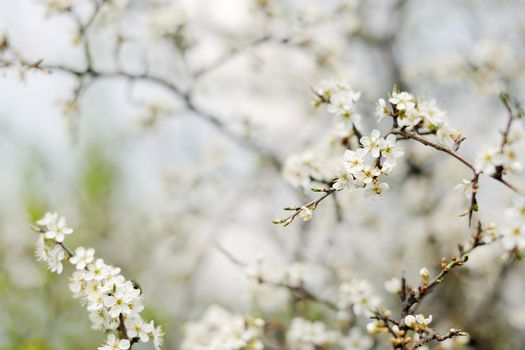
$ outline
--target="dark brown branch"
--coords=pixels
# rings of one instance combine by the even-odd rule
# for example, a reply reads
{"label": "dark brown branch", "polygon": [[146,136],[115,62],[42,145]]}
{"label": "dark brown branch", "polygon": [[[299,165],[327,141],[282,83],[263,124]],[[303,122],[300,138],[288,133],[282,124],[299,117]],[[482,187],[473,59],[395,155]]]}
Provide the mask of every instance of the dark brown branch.
{"label": "dark brown branch", "polygon": [[439,341],[437,342],[442,342],[448,339],[458,336],[465,336],[468,334],[461,330],[451,329],[445,334],[441,335],[435,332],[431,331],[427,331],[429,334],[413,344],[407,349],[412,350],[414,350],[434,340]]}

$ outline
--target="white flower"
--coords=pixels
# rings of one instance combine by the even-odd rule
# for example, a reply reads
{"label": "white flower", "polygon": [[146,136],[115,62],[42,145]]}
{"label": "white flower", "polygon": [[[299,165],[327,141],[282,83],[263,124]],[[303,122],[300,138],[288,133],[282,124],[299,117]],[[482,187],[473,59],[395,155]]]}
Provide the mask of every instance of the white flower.
{"label": "white flower", "polygon": [[351,307],[356,315],[368,315],[370,311],[378,307],[380,302],[380,299],[374,295],[372,288],[368,282],[364,280],[353,280],[349,282],[342,284],[339,289],[338,302],[338,308],[343,310]]}
{"label": "white flower", "polygon": [[131,339],[137,337],[143,342],[149,342],[149,334],[154,330],[153,326],[149,323],[145,323],[139,315],[135,317],[129,318],[126,321],[126,326],[128,335]]}
{"label": "white flower", "polygon": [[413,108],[415,105],[414,101],[414,97],[413,95],[406,92],[393,92],[392,96],[393,97],[389,98],[389,102],[394,105],[399,112],[408,108]]}
{"label": "white flower", "polygon": [[366,184],[370,184],[374,182],[375,178],[381,174],[381,169],[380,169],[374,165],[373,166],[367,165],[365,165],[360,173],[355,174],[356,179],[357,179],[366,185]]}
{"label": "white flower", "polygon": [[518,249],[525,249],[525,225],[516,224],[509,229],[503,231],[503,237],[502,242],[505,249],[510,250],[517,248]]}
{"label": "white flower", "polygon": [[65,258],[65,252],[63,248],[59,245],[57,244],[49,251],[47,261],[48,267],[51,272],[55,272],[59,274],[63,271],[63,266],[62,262]]}
{"label": "white flower", "polygon": [[518,198],[514,203],[514,205],[505,212],[506,216],[511,219],[524,220],[525,220],[525,198]]}
{"label": "white flower", "polygon": [[376,121],[380,122],[385,116],[389,116],[389,113],[386,105],[386,101],[385,100],[381,98],[376,103],[375,116],[379,119]]}
{"label": "white flower", "polygon": [[87,249],[83,247],[78,247],[75,251],[75,255],[68,260],[73,264],[76,265],[76,269],[81,270],[82,270],[90,263],[94,260],[94,257],[95,251],[92,247]]}
{"label": "white flower", "polygon": [[333,95],[330,99],[330,103],[327,108],[328,112],[335,115],[342,116],[346,118],[349,118],[355,109],[355,102],[353,94],[346,92],[342,92]]}
{"label": "white flower", "polygon": [[405,127],[412,128],[419,124],[420,123],[422,119],[418,110],[419,109],[416,109],[414,105],[408,105],[403,114],[398,117],[398,123],[400,127]]}
{"label": "white flower", "polygon": [[389,190],[389,187],[390,188],[388,184],[384,182],[380,182],[376,180],[375,180],[365,186],[365,194],[366,196],[379,195],[383,194],[384,191]]}
{"label": "white flower", "polygon": [[291,349],[304,350],[314,350],[320,348],[327,348],[336,343],[339,337],[338,332],[327,330],[325,324],[319,321],[313,322],[298,317],[293,319],[286,335],[287,342]]}
{"label": "white flower", "polygon": [[463,179],[461,183],[457,184],[454,188],[454,190],[460,191],[464,193],[467,199],[470,199],[472,195],[472,181],[467,179]]}
{"label": "white flower", "polygon": [[513,173],[518,173],[522,171],[522,165],[517,159],[517,152],[510,146],[508,145],[504,147],[502,155],[502,164],[505,170],[506,170]]}
{"label": "white flower", "polygon": [[353,183],[354,183],[354,179],[353,176],[346,171],[342,169],[339,170],[339,175],[337,179],[332,186],[332,188],[338,191],[342,190],[345,188],[350,188]]}
{"label": "white flower", "polygon": [[374,129],[371,133],[371,137],[365,136],[363,136],[360,140],[361,144],[362,144],[364,149],[368,152],[370,152],[373,158],[378,158],[380,154],[379,143],[380,136],[380,131],[376,129]]}
{"label": "white flower", "polygon": [[39,235],[39,237],[37,241],[35,251],[35,255],[37,259],[37,261],[47,262],[49,258],[49,252],[50,248],[45,244],[44,236],[43,235]]}
{"label": "white flower", "polygon": [[423,314],[419,314],[417,315],[416,316],[416,321],[418,325],[427,326],[432,322],[432,315],[429,315],[426,319]]}
{"label": "white flower", "polygon": [[125,350],[130,348],[130,344],[129,340],[125,339],[121,339],[117,338],[114,334],[109,334],[106,340],[104,345],[98,347],[98,350]]}
{"label": "white flower", "polygon": [[58,214],[55,212],[46,212],[43,218],[37,221],[37,224],[41,226],[46,226],[46,227],[51,224],[55,224],[57,222],[58,218]]}
{"label": "white flower", "polygon": [[410,328],[415,328],[416,324],[416,320],[415,316],[411,315],[407,315],[404,320],[405,325]]}
{"label": "white flower", "polygon": [[310,208],[306,207],[301,207],[299,215],[301,217],[303,221],[307,221],[311,220],[312,216],[313,216],[313,212]]}
{"label": "white flower", "polygon": [[89,264],[87,267],[86,279],[87,281],[92,280],[97,280],[99,281],[104,279],[107,278],[110,272],[109,266],[104,263],[103,259],[98,259],[93,263]]}
{"label": "white flower", "polygon": [[359,328],[352,328],[349,332],[349,334],[341,339],[340,343],[343,350],[367,350],[371,348],[373,344],[373,340],[368,336],[362,333]]}
{"label": "white flower", "polygon": [[152,328],[151,335],[153,339],[153,342],[155,350],[160,350],[164,340],[164,337],[165,333],[160,325],[155,327],[154,322],[155,321],[151,321],[151,324],[150,322]]}
{"label": "white flower", "polygon": [[384,285],[387,292],[394,294],[401,292],[402,286],[401,280],[398,278],[394,277],[387,281],[386,281]]}
{"label": "white flower", "polygon": [[[56,221],[51,221],[46,224],[47,229],[44,235],[46,239],[53,239],[57,242],[63,242],[65,235],[70,235],[73,231],[73,229],[67,227],[65,218],[61,217]],[[46,217],[44,217],[43,221],[46,221]]]}
{"label": "white flower", "polygon": [[425,330],[432,321],[432,314],[431,316],[430,314],[428,318],[425,318],[423,314],[420,314],[416,315],[408,315],[404,318],[404,322],[406,326],[413,329],[417,331],[424,330]]}
{"label": "white flower", "polygon": [[502,165],[502,159],[501,155],[496,147],[484,147],[483,151],[478,155],[475,165],[477,171],[480,171],[487,174],[492,174],[496,171],[496,167]]}
{"label": "white flower", "polygon": [[396,164],[396,160],[404,155],[404,150],[396,145],[396,136],[390,133],[386,138],[379,141],[379,146],[381,153],[382,157],[384,157],[386,162],[393,166]]}
{"label": "white flower", "polygon": [[364,163],[365,158],[367,151],[360,147],[357,151],[347,150],[344,152],[342,163],[344,168],[348,173],[352,174],[356,174],[362,171]]}

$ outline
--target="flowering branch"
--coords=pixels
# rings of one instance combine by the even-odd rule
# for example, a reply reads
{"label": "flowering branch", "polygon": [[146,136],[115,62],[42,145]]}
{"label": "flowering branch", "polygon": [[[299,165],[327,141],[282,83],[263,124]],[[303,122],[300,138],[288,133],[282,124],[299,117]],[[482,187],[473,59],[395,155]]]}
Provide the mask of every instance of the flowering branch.
{"label": "flowering branch", "polygon": [[427,331],[427,333],[430,333],[418,341],[413,344],[409,347],[408,346],[408,350],[413,350],[417,349],[426,344],[434,340],[439,341],[437,342],[442,342],[448,339],[458,336],[465,336],[468,334],[463,331],[454,329],[450,329],[446,334],[441,335],[433,331]]}
{"label": "flowering branch", "polygon": [[62,261],[67,260],[77,268],[70,281],[70,289],[73,293],[73,298],[81,298],[82,302],[86,307],[94,329],[104,329],[108,334],[105,343],[97,350],[130,349],[136,342],[147,342],[151,339],[156,350],[160,350],[163,340],[164,332],[160,326],[155,327],[154,321],[147,323],[143,320],[140,314],[144,308],[143,303],[142,290],[134,283],[125,279],[120,273],[121,269],[104,263],[102,259],[95,259],[95,250],[91,248],[77,247],[74,253],[64,243],[65,237],[73,233],[73,229],[67,227],[65,219],[58,217],[57,213],[47,213],[42,219],[37,221],[37,226],[31,227],[40,235],[37,243],[36,254],[38,260],[46,262],[49,268],[53,272],[61,273],[63,269]]}
{"label": "flowering branch", "polygon": [[[258,284],[263,284],[275,287],[286,289],[294,296],[299,299],[309,301],[323,305],[332,310],[339,310],[336,304],[328,300],[321,298],[309,290],[303,285],[294,285],[281,281],[272,281],[267,279],[259,272],[258,272],[252,276]],[[249,269],[248,265],[242,262],[217,242],[215,246],[230,262],[239,267],[245,269]]]}

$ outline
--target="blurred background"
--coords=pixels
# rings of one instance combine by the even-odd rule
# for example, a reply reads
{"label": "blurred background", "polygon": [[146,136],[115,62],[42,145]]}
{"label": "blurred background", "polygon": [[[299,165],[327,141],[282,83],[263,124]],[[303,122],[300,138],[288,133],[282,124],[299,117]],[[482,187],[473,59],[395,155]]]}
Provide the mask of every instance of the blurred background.
{"label": "blurred background", "polygon": [[[523,101],[525,84],[525,2],[519,0],[399,1],[184,0],[178,1],[142,0],[0,0],[0,97],[0,349],[96,349],[105,335],[91,329],[87,315],[68,291],[69,267],[58,277],[33,258],[36,236],[28,226],[47,211],[58,211],[76,231],[68,240],[70,246],[92,246],[106,261],[122,268],[126,277],[140,282],[146,299],[146,316],[163,325],[167,333],[164,349],[179,349],[186,322],[200,318],[208,306],[215,303],[239,313],[255,313],[287,322],[293,316],[287,291],[251,283],[240,269],[216,247],[220,246],[248,265],[262,260],[265,269],[279,273],[295,262],[303,263],[306,284],[327,298],[335,297],[338,285],[350,277],[366,278],[389,307],[396,311],[398,300],[384,291],[383,282],[404,272],[408,279],[417,280],[420,267],[436,270],[443,255],[451,256],[470,233],[465,218],[458,216],[468,205],[464,195],[452,190],[468,173],[458,162],[414,144],[404,143],[405,156],[389,181],[391,190],[377,200],[346,191],[319,207],[310,223],[296,222],[284,229],[271,221],[283,216],[282,207],[301,204],[316,195],[296,187],[282,167],[290,156],[315,150],[333,131],[333,122],[324,108],[313,108],[311,87],[329,79],[344,79],[363,94],[359,106],[365,131],[377,127],[373,102],[387,94],[395,83],[403,90],[434,98],[453,124],[467,137],[460,152],[472,160],[481,145],[498,141],[507,115],[497,96],[503,89]],[[433,314],[439,328],[462,328],[472,333],[471,349],[525,349],[524,268],[518,263],[503,272],[498,258],[504,250],[497,245],[478,250],[460,273],[456,273],[422,305],[426,314]],[[512,193],[494,181],[481,180],[480,218],[503,225],[503,212],[513,201]],[[518,174],[512,180],[524,188],[525,179]],[[315,317],[323,320],[325,311],[309,310]]]}

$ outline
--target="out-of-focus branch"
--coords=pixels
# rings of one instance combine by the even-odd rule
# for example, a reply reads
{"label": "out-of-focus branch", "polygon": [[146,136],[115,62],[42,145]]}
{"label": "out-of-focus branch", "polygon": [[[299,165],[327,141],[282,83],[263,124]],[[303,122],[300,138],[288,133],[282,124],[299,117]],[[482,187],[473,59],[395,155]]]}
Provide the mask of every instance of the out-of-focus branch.
{"label": "out-of-focus branch", "polygon": [[[259,274],[256,279],[257,283],[271,286],[286,289],[295,297],[301,300],[311,301],[312,302],[323,305],[330,309],[335,311],[339,310],[336,304],[328,300],[323,299],[303,286],[295,286],[288,284],[284,282],[277,282],[266,279],[261,275]],[[246,268],[247,264],[244,263],[237,258],[227,250],[223,246],[218,243],[214,244],[218,250],[231,262],[235,265],[241,268]]]}
{"label": "out-of-focus branch", "polygon": [[196,79],[202,78],[204,76],[220,67],[229,62],[235,57],[246,50],[251,49],[267,42],[271,40],[272,36],[268,34],[265,35],[250,42],[244,45],[232,48],[222,55],[217,58],[213,61],[207,65],[197,70],[193,74],[193,78]]}

